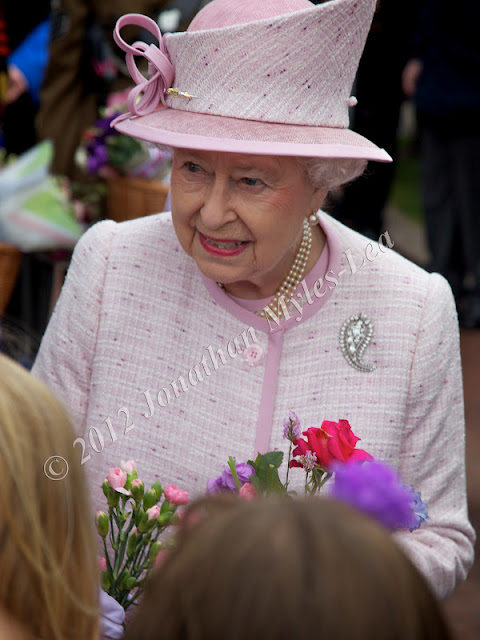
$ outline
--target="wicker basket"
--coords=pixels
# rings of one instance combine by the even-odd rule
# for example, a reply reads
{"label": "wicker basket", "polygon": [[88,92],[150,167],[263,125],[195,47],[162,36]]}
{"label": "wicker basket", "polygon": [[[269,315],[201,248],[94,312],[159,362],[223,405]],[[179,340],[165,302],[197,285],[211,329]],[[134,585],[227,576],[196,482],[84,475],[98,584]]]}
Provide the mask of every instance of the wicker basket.
{"label": "wicker basket", "polygon": [[0,316],[3,315],[8,304],[15,285],[22,260],[24,254],[16,247],[9,244],[0,242]]}
{"label": "wicker basket", "polygon": [[136,178],[123,177],[111,179],[108,183],[107,206],[107,216],[112,219],[118,222],[129,220],[163,211],[165,202],[169,189],[169,185],[152,180],[148,180]]}

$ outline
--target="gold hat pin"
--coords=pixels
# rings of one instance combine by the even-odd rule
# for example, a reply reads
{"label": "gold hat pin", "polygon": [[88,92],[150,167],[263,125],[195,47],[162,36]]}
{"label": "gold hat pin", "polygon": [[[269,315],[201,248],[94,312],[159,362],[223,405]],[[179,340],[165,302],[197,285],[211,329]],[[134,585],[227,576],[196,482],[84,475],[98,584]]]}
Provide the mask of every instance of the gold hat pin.
{"label": "gold hat pin", "polygon": [[177,88],[170,88],[165,92],[175,98],[182,97],[189,99],[196,98],[194,97],[197,97],[192,95],[187,92],[183,92],[181,91]]}

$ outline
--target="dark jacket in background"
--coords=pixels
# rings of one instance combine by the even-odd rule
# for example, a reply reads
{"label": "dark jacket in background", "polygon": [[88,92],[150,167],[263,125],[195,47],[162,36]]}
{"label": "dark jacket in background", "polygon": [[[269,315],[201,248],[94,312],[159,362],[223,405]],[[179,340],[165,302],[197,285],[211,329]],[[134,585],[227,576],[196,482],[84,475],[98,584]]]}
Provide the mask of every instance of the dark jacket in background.
{"label": "dark jacket in background", "polygon": [[480,0],[457,0],[453,3],[449,0],[426,0],[420,19],[416,40],[415,55],[423,61],[423,69],[417,85],[415,100],[419,116],[437,117],[445,124],[460,129],[480,131]]}
{"label": "dark jacket in background", "polygon": [[[98,109],[103,103],[107,93],[124,89],[132,83],[130,76],[123,73],[124,55],[113,42],[112,34],[117,18],[126,13],[142,13],[156,18],[167,4],[168,0],[56,0],[53,6],[50,58],[41,94],[41,105],[37,123],[39,137],[52,139],[54,144],[54,157],[52,169],[54,173],[75,177],[74,155],[84,130],[93,124],[97,117]],[[91,62],[92,38],[96,47],[106,45],[113,53],[118,63],[119,73],[113,81],[103,83],[93,71]],[[135,32],[126,29],[122,36],[135,39]]]}

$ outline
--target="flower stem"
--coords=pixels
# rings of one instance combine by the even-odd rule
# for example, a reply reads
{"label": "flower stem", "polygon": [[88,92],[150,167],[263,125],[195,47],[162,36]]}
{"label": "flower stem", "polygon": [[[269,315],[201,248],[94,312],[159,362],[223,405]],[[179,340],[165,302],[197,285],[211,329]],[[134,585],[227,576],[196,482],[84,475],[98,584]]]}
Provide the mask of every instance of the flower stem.
{"label": "flower stem", "polygon": [[236,463],[235,459],[231,456],[229,456],[228,463],[231,473],[238,490],[240,490],[242,485],[241,484],[239,480],[236,468]]}
{"label": "flower stem", "polygon": [[107,548],[106,541],[106,537],[103,538],[105,556],[107,567],[108,572],[112,575],[113,573],[112,567],[110,559]]}
{"label": "flower stem", "polygon": [[289,473],[291,457],[293,443],[290,440],[290,443],[288,455],[287,470],[286,474],[285,489],[286,490],[288,489],[289,479]]}

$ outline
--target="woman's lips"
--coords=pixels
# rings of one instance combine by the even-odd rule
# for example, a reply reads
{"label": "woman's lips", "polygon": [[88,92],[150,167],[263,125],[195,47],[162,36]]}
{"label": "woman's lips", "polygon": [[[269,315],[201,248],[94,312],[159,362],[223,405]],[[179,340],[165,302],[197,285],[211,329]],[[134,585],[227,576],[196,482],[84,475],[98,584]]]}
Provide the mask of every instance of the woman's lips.
{"label": "woman's lips", "polygon": [[201,245],[205,250],[212,255],[225,257],[226,256],[234,256],[243,252],[249,244],[249,242],[238,241],[227,239],[217,240],[204,235],[200,232],[198,232]]}

